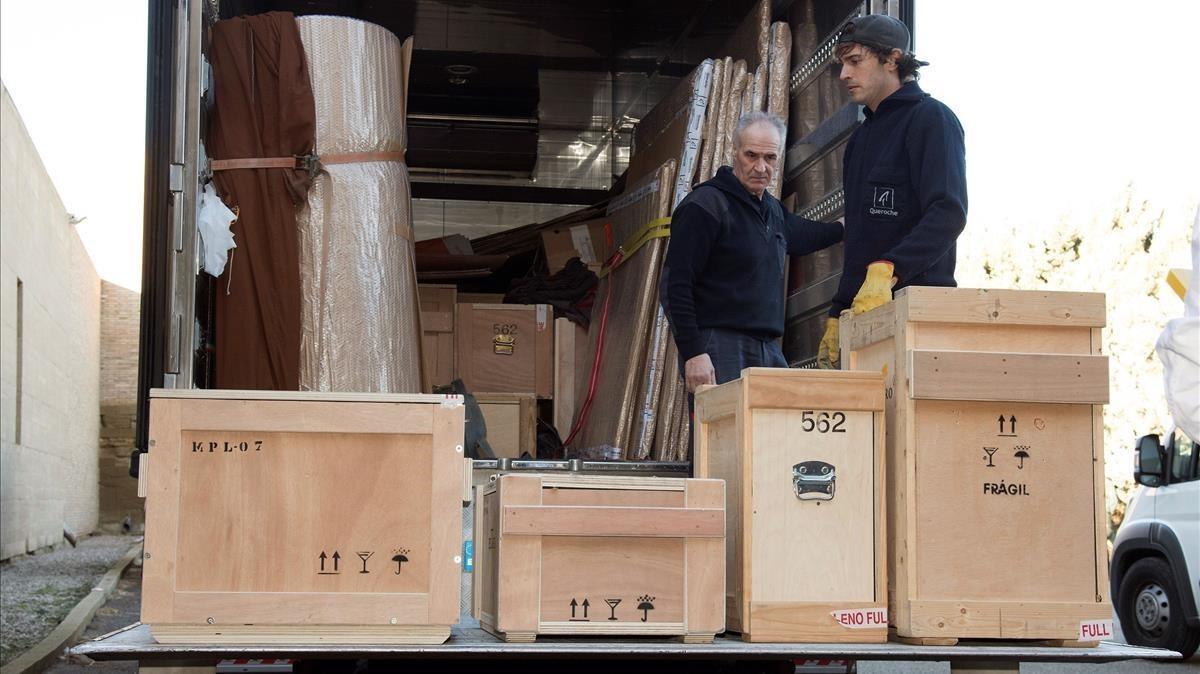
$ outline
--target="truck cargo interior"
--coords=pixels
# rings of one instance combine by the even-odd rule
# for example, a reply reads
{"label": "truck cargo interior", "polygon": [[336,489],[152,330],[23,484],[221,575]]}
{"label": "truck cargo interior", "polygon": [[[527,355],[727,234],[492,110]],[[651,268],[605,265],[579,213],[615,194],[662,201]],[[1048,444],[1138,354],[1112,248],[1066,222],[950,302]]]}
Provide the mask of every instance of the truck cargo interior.
{"label": "truck cargo interior", "polygon": [[[832,220],[841,215],[841,158],[846,139],[863,117],[838,81],[831,49],[836,30],[849,18],[864,13],[889,13],[912,27],[913,0],[795,0],[530,2],[513,0],[408,0],[396,3],[362,0],[210,0],[198,3],[151,3],[147,119],[147,154],[138,447],[146,448],[147,391],[152,388],[214,388],[214,361],[221,357],[214,338],[215,302],[226,281],[198,272],[194,211],[207,161],[203,152],[212,109],[211,28],[216,21],[267,12],[350,17],[381,26],[402,40],[413,37],[406,103],[406,161],[411,187],[411,215],[418,281],[456,285],[459,293],[505,293],[514,279],[554,273],[541,233],[555,223],[577,223],[600,217],[624,191],[640,122],[703,64],[729,57],[754,59],[754,31],[761,15],[790,29],[785,153],[779,197],[787,210],[815,219]],[[790,262],[784,352],[792,367],[813,367],[824,316],[840,276],[840,245]],[[422,266],[422,252],[433,254],[470,252],[477,263],[472,269]]]}

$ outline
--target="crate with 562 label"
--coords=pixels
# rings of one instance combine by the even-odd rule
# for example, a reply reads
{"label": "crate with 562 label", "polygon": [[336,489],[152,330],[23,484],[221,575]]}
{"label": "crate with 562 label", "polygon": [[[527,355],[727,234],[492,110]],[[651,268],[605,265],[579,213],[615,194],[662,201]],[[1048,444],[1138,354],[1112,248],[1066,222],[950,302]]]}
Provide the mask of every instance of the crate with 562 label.
{"label": "crate with 562 label", "polygon": [[820,642],[882,642],[887,640],[884,504],[884,383],[880,373],[748,368],[738,379],[716,387],[702,387],[696,395],[696,476],[727,480],[727,621],[729,629],[740,633],[745,641]]}
{"label": "crate with 562 label", "polygon": [[844,315],[841,322],[842,365],[884,374],[887,388],[890,610],[897,636],[930,644],[972,638],[1096,641],[1092,623],[1111,620],[1105,523],[1102,406],[1108,399],[1108,358],[1101,354],[1101,331],[1105,323],[1105,298],[1097,293],[909,287],[897,292],[894,301],[858,316]]}
{"label": "crate with 562 label", "polygon": [[146,498],[146,530],[141,617],[160,643],[305,643],[317,641],[348,643],[443,643],[459,614],[464,411],[461,396],[202,390],[155,390],[151,392],[149,449],[139,464],[139,490]]}
{"label": "crate with 562 label", "polygon": [[549,305],[493,304],[457,304],[458,352],[458,374],[469,393],[518,393],[533,394],[541,398],[551,398],[553,394],[553,310]]}

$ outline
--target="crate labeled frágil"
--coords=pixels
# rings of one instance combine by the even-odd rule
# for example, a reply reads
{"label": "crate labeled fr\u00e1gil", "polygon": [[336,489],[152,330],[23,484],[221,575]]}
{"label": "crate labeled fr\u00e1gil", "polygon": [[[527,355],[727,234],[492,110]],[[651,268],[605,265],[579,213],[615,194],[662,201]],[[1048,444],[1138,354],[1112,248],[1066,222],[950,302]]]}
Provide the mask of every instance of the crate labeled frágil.
{"label": "crate labeled fr\u00e1gil", "polygon": [[1104,493],[1102,405],[1108,400],[1108,360],[1101,352],[1101,330],[1106,320],[1103,294],[911,287],[898,291],[894,302],[860,316],[843,315],[841,326],[843,366],[883,373],[887,380],[890,617],[899,638],[949,640],[969,638],[1080,640],[1085,625],[1110,619]]}
{"label": "crate labeled fr\u00e1gil", "polygon": [[510,641],[533,641],[537,635],[583,635],[674,636],[689,642],[709,642],[724,629],[724,486],[721,481],[672,478],[530,475],[507,474],[476,490],[474,611],[483,628]]}
{"label": "crate labeled fr\u00e1gil", "polygon": [[464,482],[463,437],[464,409],[458,396],[195,390],[154,390],[150,398],[150,452],[142,457],[139,489],[145,492],[147,513],[141,618],[161,643],[291,643],[319,641],[350,643],[442,643],[458,618],[461,515]]}
{"label": "crate labeled fr\u00e1gil", "polygon": [[699,390],[696,396],[696,475],[725,479],[727,484],[727,625],[748,641],[818,642],[881,642],[887,639],[883,449],[884,381],[879,373],[749,368],[735,381]]}

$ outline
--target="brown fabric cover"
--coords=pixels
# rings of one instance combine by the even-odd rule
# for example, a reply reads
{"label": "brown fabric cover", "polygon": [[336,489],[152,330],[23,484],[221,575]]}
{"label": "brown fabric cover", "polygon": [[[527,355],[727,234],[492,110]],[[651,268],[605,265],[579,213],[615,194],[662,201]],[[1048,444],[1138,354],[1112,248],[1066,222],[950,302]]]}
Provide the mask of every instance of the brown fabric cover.
{"label": "brown fabric cover", "polygon": [[[307,172],[290,169],[240,169],[216,172],[214,179],[218,192],[227,205],[239,208],[239,218],[232,228],[237,246],[219,282],[216,297],[216,387],[231,389],[297,390],[301,328],[298,238],[296,227],[296,207],[304,202],[310,184]],[[212,28],[210,55],[215,88],[206,149],[211,157],[221,159],[302,155],[312,153],[315,131],[315,108],[303,49],[293,15],[282,11],[218,21]]]}

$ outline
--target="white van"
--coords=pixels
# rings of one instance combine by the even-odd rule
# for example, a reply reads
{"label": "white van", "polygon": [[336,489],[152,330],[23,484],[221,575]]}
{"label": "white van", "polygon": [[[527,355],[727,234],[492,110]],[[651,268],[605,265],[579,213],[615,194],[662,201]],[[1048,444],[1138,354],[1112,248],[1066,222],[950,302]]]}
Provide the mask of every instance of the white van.
{"label": "white van", "polygon": [[1142,436],[1138,441],[1134,479],[1139,483],[1126,516],[1115,537],[1111,566],[1112,596],[1123,633],[1131,644],[1164,648],[1182,653],[1185,659],[1190,657],[1200,644],[1200,446],[1179,429],[1172,429],[1168,434],[1165,448],[1157,435]]}

